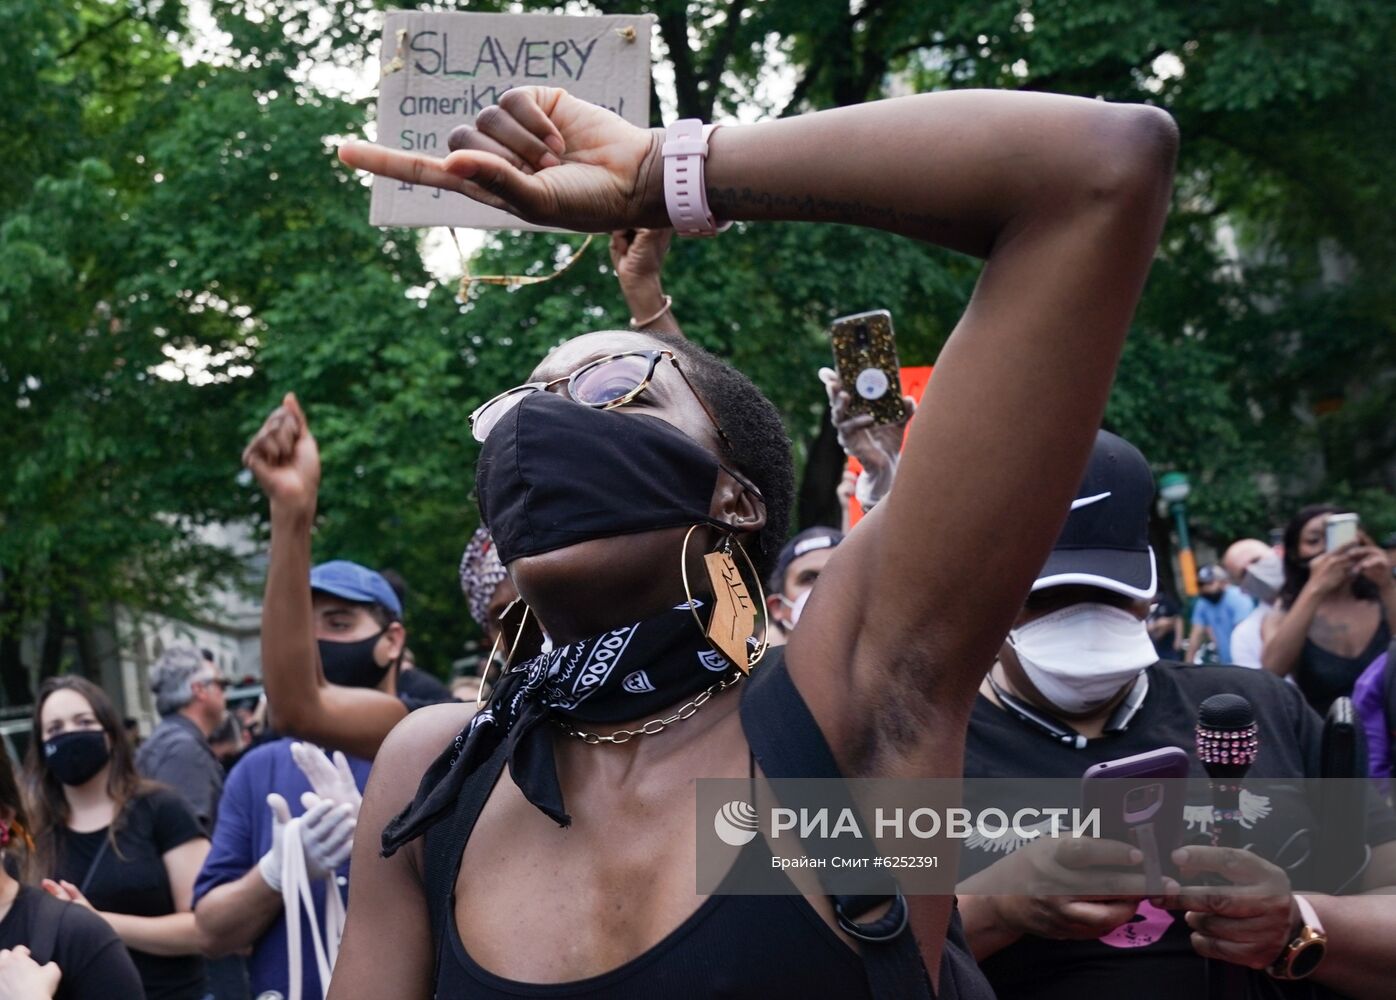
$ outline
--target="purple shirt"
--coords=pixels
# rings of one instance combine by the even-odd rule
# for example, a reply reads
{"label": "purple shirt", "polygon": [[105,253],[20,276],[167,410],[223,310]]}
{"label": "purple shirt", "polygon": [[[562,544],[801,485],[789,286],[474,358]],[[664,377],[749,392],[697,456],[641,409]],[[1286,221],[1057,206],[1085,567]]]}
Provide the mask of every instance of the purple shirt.
{"label": "purple shirt", "polygon": [[1390,749],[1390,732],[1385,713],[1385,670],[1390,653],[1385,653],[1375,659],[1362,673],[1355,684],[1352,698],[1355,710],[1365,732],[1370,775],[1375,778],[1389,778],[1391,774]]}
{"label": "purple shirt", "polygon": [[[229,773],[209,854],[193,889],[195,904],[214,887],[240,879],[271,848],[274,822],[265,797],[273,791],[283,795],[293,816],[302,814],[301,795],[312,788],[290,754],[292,739],[284,738],[250,750]],[[288,939],[286,918],[282,912],[254,945],[248,964],[252,996],[268,991],[289,995]],[[322,996],[316,963],[309,952],[311,938],[307,913],[302,910],[302,987],[304,997]],[[371,763],[351,756],[348,762],[361,792],[365,788]],[[325,888],[318,879],[311,886],[316,915],[323,928]],[[340,872],[341,877],[348,875],[347,864]]]}

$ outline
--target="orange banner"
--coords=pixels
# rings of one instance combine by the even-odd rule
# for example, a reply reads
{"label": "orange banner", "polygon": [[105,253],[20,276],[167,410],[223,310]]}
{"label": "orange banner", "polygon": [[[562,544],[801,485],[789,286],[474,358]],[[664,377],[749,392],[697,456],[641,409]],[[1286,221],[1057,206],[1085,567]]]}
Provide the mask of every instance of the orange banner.
{"label": "orange banner", "polygon": [[[933,370],[933,366],[903,366],[900,370],[900,379],[903,396],[911,396],[919,407]],[[850,529],[863,517],[864,513],[856,498],[849,497],[849,523]],[[854,457],[848,455],[846,468],[855,476],[862,471],[861,463]]]}

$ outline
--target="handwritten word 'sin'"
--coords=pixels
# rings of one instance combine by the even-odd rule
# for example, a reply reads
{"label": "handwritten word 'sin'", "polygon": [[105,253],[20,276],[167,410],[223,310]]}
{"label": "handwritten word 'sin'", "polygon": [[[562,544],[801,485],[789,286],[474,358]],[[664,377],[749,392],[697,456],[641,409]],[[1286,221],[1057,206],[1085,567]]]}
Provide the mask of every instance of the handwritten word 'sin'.
{"label": "handwritten word 'sin'", "polygon": [[472,44],[467,38],[464,45],[466,56],[450,56],[451,34],[431,30],[418,32],[410,37],[407,48],[415,55],[413,67],[417,72],[427,75],[474,77],[491,72],[498,77],[519,77],[542,80],[566,78],[580,81],[598,41],[595,37],[582,46],[573,40],[531,40],[523,37],[512,47],[494,36],[486,35],[470,55]]}

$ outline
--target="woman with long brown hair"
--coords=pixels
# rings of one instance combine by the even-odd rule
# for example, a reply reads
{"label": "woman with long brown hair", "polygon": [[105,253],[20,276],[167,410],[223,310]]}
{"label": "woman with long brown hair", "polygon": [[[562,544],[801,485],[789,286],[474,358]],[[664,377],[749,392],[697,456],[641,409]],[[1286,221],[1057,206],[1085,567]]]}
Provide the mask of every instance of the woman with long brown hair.
{"label": "woman with long brown hair", "polygon": [[136,770],[132,746],[114,706],[99,687],[79,677],[57,677],[43,682],[36,703],[26,769],[32,784],[38,866],[45,889],[58,898],[93,910],[110,925],[129,949],[149,1000],[199,1000],[208,993],[191,904],[193,884],[210,846],[188,805],[173,791],[141,779]]}
{"label": "woman with long brown hair", "polygon": [[[88,910],[58,901],[27,882],[34,862],[34,847],[28,815],[7,750],[0,742],[0,954],[23,947],[28,952],[14,961],[27,966],[29,960],[42,967],[34,977],[42,987],[38,996],[51,995],[61,1000],[104,1000],[109,997],[140,997],[140,980],[125,948],[110,926]],[[51,988],[55,972],[60,976],[55,993]],[[0,969],[0,979],[7,975],[7,969]]]}

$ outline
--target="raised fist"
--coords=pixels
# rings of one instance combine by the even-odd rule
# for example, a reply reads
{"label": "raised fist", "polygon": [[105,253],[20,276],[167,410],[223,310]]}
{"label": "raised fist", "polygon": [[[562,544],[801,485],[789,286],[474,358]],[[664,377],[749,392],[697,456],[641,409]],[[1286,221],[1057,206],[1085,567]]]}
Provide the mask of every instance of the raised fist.
{"label": "raised fist", "polygon": [[314,513],[321,472],[318,446],[310,431],[304,414],[294,394],[286,393],[281,406],[274,409],[242,454],[243,464],[251,470],[271,502],[273,510],[310,515]]}

